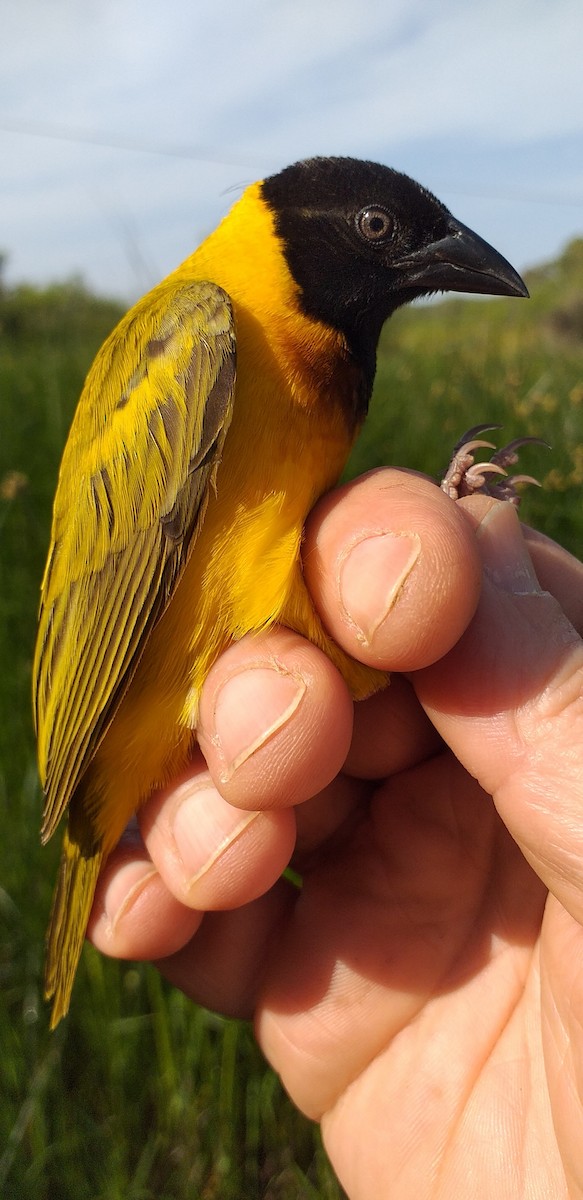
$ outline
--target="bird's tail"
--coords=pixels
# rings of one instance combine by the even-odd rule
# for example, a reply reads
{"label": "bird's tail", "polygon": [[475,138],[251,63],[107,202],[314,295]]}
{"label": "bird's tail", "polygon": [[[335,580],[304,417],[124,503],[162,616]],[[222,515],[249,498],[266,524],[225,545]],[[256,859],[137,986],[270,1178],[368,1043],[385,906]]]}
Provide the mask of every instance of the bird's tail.
{"label": "bird's tail", "polygon": [[88,817],[78,808],[76,814],[72,807],[64,838],[59,873],[55,889],[46,943],[45,998],[52,1001],[50,1028],[54,1029],[68,1011],[73,984],[81,953],[103,855],[102,843],[94,837]]}

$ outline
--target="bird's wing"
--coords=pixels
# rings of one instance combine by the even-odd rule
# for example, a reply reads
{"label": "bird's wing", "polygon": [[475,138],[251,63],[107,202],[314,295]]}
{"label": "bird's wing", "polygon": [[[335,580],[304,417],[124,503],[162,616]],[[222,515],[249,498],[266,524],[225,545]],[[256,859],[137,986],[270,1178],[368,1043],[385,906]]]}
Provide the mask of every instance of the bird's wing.
{"label": "bird's wing", "polygon": [[235,344],[233,318],[228,295],[214,283],[163,284],[133,309],[104,344],[90,372],[77,409],[61,465],[54,508],[51,543],[42,588],[33,688],[40,772],[46,798],[42,832],[45,840],[52,834],[127,689],[153,625],[162,614],[184,568],[202,522],[232,415],[235,375]]}

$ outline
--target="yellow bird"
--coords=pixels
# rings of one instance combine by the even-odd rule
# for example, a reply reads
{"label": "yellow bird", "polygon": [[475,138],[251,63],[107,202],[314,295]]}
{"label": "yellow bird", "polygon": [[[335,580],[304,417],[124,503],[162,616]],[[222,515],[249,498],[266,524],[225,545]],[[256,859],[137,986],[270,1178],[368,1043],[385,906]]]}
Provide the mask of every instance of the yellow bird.
{"label": "yellow bird", "polygon": [[40,776],[46,797],[42,833],[45,842],[68,813],[47,942],[46,997],[53,1000],[52,1028],[67,1011],[100,867],[140,804],[184,766],[195,743],[198,695],[211,665],[230,641],[281,621],[323,648],[341,672],[356,699],[380,687],[386,677],[353,661],[332,642],[320,623],[303,580],[300,553],[304,520],[317,499],[336,482],[367,411],[381,326],[399,305],[438,290],[526,296],[524,283],[510,265],[416,182],[384,166],[347,158],[317,158],[296,164],[248,188],[219,226],[182,265],[134,306],[106,341],[88,374],[61,462],[41,603],[33,685]]}

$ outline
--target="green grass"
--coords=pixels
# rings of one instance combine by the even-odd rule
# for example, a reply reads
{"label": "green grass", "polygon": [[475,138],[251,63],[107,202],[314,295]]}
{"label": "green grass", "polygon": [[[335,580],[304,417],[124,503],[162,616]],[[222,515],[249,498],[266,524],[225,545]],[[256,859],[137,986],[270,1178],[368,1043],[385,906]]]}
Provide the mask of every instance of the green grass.
{"label": "green grass", "polygon": [[[38,837],[41,802],[36,777],[30,714],[30,678],[38,589],[47,545],[51,503],[60,454],[85,371],[101,341],[120,313],[115,304],[89,296],[79,284],[64,284],[43,291],[29,287],[0,290],[0,790],[4,835],[0,844],[0,1193],[9,1200],[240,1200],[335,1199],[342,1194],[327,1165],[316,1129],[295,1112],[259,1053],[247,1026],[214,1017],[163,985],[153,969],[104,961],[88,947],[84,953],[70,1016],[51,1037],[41,996],[42,943],[59,847],[40,848]],[[580,553],[583,543],[583,241],[572,244],[558,262],[529,275],[532,301],[454,301],[400,313],[387,326],[381,347],[377,385],[370,418],[349,466],[352,474],[387,461],[440,475],[454,442],[467,427],[486,420],[503,425],[505,438],[535,433],[553,444],[552,453],[533,446],[522,451],[520,467],[540,477],[545,488],[528,490],[523,516]]]}

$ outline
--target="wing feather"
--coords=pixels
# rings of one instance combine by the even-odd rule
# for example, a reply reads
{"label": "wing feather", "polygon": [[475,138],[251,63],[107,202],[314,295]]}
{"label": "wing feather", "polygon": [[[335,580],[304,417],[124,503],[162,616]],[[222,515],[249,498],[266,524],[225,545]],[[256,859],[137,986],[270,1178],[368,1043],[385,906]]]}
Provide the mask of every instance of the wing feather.
{"label": "wing feather", "polygon": [[90,372],[77,409],[61,465],[53,515],[51,542],[42,588],[33,690],[41,778],[46,796],[42,838],[51,836],[125,693],[152,627],[165,609],[192,550],[215,479],[232,413],[235,375],[235,348],[233,318],[228,296],[214,283],[163,284],[135,307],[105,343]]}

